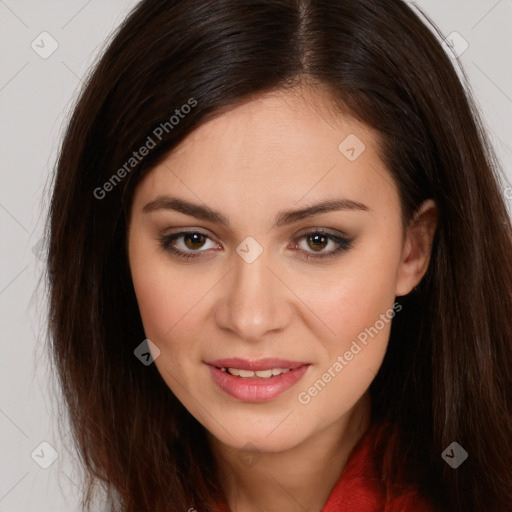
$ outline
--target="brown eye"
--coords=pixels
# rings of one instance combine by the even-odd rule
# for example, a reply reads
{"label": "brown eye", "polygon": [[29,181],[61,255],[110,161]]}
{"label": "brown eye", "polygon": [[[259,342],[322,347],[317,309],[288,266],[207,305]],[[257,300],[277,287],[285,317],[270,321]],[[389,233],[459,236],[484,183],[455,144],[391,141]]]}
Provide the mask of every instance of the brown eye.
{"label": "brown eye", "polygon": [[201,248],[204,242],[207,237],[203,234],[193,232],[195,233],[187,233],[183,235],[184,244],[188,248],[192,250],[196,250]]}
{"label": "brown eye", "polygon": [[317,233],[307,236],[307,240],[308,246],[316,251],[316,250],[320,250],[324,249],[327,244],[329,240],[325,235]]}
{"label": "brown eye", "polygon": [[[312,231],[314,232],[306,233],[298,238],[299,241],[296,246],[306,259],[321,259],[335,256],[340,252],[348,250],[354,240],[338,236],[322,231]],[[301,241],[305,240],[306,244],[302,246]],[[329,247],[330,245],[330,250],[324,250]]]}
{"label": "brown eye", "polygon": [[[186,260],[199,257],[205,252],[210,252],[205,250],[205,245],[209,241],[213,243],[208,235],[200,232],[191,231],[189,232],[182,232],[161,237],[159,239],[162,248],[166,251]],[[212,248],[207,246],[206,245],[206,249]]]}

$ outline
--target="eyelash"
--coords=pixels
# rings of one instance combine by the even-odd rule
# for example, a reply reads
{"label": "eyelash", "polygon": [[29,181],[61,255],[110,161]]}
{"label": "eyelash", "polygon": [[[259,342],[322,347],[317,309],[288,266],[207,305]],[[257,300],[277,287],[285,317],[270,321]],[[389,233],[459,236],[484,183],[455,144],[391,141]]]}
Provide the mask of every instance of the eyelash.
{"label": "eyelash", "polygon": [[[347,250],[351,247],[353,240],[347,238],[336,236],[321,230],[313,230],[302,235],[295,240],[299,241],[312,235],[321,235],[338,244],[339,246],[336,250],[326,253],[320,253],[316,254],[306,251],[300,251],[304,253],[307,260],[322,260],[322,259],[335,257],[339,253]],[[193,253],[207,252],[199,250],[191,252],[184,252],[172,246],[173,241],[183,236],[195,234],[198,234],[207,238],[207,239],[211,239],[207,234],[199,231],[183,231],[171,235],[159,237],[159,241],[163,249],[184,260],[191,260],[202,256],[197,255]]]}

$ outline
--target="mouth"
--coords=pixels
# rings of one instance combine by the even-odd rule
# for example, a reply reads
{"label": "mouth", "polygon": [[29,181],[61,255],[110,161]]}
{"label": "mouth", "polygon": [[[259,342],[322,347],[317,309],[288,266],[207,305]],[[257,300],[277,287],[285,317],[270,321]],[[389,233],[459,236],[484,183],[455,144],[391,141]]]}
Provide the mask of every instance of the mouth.
{"label": "mouth", "polygon": [[233,397],[246,402],[262,402],[274,398],[288,390],[302,378],[308,369],[310,363],[299,362],[273,358],[268,358],[257,360],[247,360],[235,358],[207,362],[213,380],[221,390]]}
{"label": "mouth", "polygon": [[244,378],[250,378],[255,377],[263,379],[268,379],[288,372],[292,369],[288,368],[274,368],[270,369],[253,371],[235,368],[231,368],[221,367],[220,369],[225,372],[233,376]]}

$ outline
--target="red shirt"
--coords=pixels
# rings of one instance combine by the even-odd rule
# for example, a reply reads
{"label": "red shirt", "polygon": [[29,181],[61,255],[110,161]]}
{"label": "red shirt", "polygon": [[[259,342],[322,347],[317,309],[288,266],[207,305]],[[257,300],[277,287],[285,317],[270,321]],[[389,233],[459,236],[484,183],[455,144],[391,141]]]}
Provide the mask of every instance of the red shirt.
{"label": "red shirt", "polygon": [[[371,462],[370,456],[376,428],[369,428],[352,450],[341,476],[332,490],[324,506],[320,512],[434,512],[427,504],[413,489],[392,500],[386,499],[383,485],[376,475],[376,471]],[[224,503],[218,508],[218,512],[230,512]]]}

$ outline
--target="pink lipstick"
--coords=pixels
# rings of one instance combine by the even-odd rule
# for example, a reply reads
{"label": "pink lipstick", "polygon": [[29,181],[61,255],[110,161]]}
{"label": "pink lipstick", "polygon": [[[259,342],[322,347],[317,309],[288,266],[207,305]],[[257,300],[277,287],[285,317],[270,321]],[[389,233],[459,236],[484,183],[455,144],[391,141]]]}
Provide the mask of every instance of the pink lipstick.
{"label": "pink lipstick", "polygon": [[250,402],[262,402],[274,398],[288,390],[304,376],[311,363],[306,363],[275,358],[266,358],[255,360],[249,360],[238,358],[227,358],[207,362],[210,371],[214,382],[226,393],[240,400]]}

